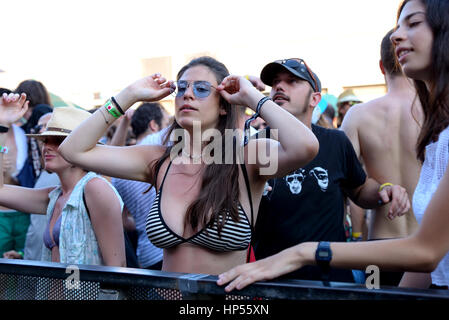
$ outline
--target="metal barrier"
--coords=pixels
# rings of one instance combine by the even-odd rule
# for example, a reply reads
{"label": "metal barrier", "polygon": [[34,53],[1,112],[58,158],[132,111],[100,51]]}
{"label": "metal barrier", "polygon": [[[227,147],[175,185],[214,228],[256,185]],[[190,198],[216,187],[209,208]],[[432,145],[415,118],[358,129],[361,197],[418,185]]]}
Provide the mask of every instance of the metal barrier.
{"label": "metal barrier", "polygon": [[223,288],[216,285],[217,277],[203,274],[193,274],[173,273],[140,269],[82,265],[76,266],[57,263],[18,260],[0,259],[0,300],[118,300],[122,299],[133,300],[268,300],[276,299],[303,300],[434,300],[449,299],[449,290],[420,290],[391,287],[382,287],[378,289],[368,289],[362,285],[350,283],[292,280],[258,282],[242,290],[226,294]]}

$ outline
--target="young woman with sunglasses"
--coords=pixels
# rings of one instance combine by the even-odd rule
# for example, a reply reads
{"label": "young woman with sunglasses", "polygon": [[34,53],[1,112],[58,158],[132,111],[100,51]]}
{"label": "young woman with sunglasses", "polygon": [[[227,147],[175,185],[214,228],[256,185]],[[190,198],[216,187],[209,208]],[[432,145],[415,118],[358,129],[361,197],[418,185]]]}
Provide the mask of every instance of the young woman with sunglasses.
{"label": "young woman with sunglasses", "polygon": [[[287,112],[268,99],[243,77],[231,76],[223,64],[210,57],[202,57],[193,60],[179,71],[176,83],[156,74],[137,81],[120,92],[110,101],[77,128],[60,147],[60,151],[67,160],[82,167],[116,177],[151,182],[158,192],[147,220],[147,231],[149,239],[156,245],[164,249],[163,266],[161,270],[175,272],[218,274],[245,261],[259,204],[266,180],[273,176],[282,176],[294,168],[304,165],[314,157],[318,150],[318,143],[311,131]],[[113,121],[137,101],[157,101],[173,93],[175,84],[177,88],[175,103],[175,121],[169,130],[163,146],[143,146],[121,147],[97,146],[96,142],[104,133]],[[243,167],[233,161],[229,164],[206,163],[203,158],[211,143],[205,135],[213,129],[218,132],[223,142],[220,146],[223,160],[237,139],[225,140],[225,129],[235,129],[235,105],[244,105],[254,110],[259,106],[259,113],[273,129],[279,129],[278,141],[267,139],[250,140],[244,150],[245,154]],[[260,171],[266,163],[259,154],[253,163],[248,163],[248,151],[257,149],[266,157],[266,151],[279,156],[270,158],[271,163],[276,162],[278,170],[268,175],[261,175]],[[180,144],[169,141],[169,135],[176,129],[180,129],[182,138],[190,136],[190,140],[181,139],[182,151],[176,147]],[[200,133],[194,130],[200,126]]]}
{"label": "young woman with sunglasses", "polygon": [[[56,173],[60,181],[60,186],[36,189],[9,185],[3,185],[3,178],[0,174],[0,204],[19,211],[37,214],[46,214],[48,218],[47,228],[44,233],[43,242],[42,260],[72,264],[104,265],[126,267],[122,220],[122,201],[117,192],[106,180],[92,172],[88,172],[67,162],[58,152],[58,147],[72,129],[91,114],[86,111],[71,107],[59,107],[54,110],[46,130],[39,134],[29,135],[35,138],[43,140],[42,152],[45,170]],[[24,115],[28,108],[26,100],[26,94],[17,94],[3,95],[0,99],[0,172],[3,166],[3,154],[7,152],[5,145],[5,129]]]}
{"label": "young woman with sunglasses", "polygon": [[[448,146],[449,142],[449,32],[449,2],[445,0],[405,0],[399,8],[397,26],[391,38],[396,48],[396,54],[404,72],[409,77],[413,78],[424,110],[425,118],[417,145],[418,158],[424,161],[421,177],[415,192],[413,201],[414,211],[421,223],[416,233],[404,239],[367,242],[341,243],[303,243],[285,250],[268,258],[236,267],[220,275],[217,283],[221,285],[228,284],[224,289],[229,292],[235,288],[240,289],[256,281],[276,278],[306,265],[321,265],[325,270],[329,265],[334,267],[363,269],[370,265],[376,265],[382,270],[429,272],[435,270],[449,250],[449,209],[447,203],[449,192],[449,170],[446,170],[449,156]],[[448,268],[446,263],[441,285],[448,282]],[[424,216],[418,216],[425,211]]]}

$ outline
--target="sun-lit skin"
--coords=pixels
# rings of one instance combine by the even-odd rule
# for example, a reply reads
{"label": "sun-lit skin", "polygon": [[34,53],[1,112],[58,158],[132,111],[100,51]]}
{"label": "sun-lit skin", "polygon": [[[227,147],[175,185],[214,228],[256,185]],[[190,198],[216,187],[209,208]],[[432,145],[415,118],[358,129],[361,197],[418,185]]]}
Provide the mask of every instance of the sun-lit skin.
{"label": "sun-lit skin", "polygon": [[58,152],[59,145],[61,144],[65,137],[60,137],[50,136],[43,139],[42,155],[44,160],[44,166],[46,170],[53,172],[57,172],[65,169],[72,165],[66,161]]}
{"label": "sun-lit skin", "polygon": [[399,62],[405,74],[409,77],[418,80],[428,81],[430,74],[429,69],[431,65],[431,54],[433,39],[433,33],[426,19],[425,8],[424,4],[418,0],[414,0],[407,3],[404,7],[400,15],[395,32],[392,34],[391,39],[395,46],[395,51]]}
{"label": "sun-lit skin", "polygon": [[[332,254],[331,267],[361,269],[371,265],[375,265],[387,271],[412,271],[421,273],[434,271],[449,250],[449,234],[446,232],[449,224],[447,197],[449,193],[449,170],[445,170],[436,190],[426,208],[423,219],[417,231],[407,237],[393,240],[371,241],[364,241],[348,243],[331,243]],[[435,103],[432,98],[433,89],[435,85],[441,86],[437,81],[442,77],[447,77],[447,63],[440,62],[447,58],[448,51],[434,43],[434,39],[446,39],[448,30],[447,23],[448,19],[447,0],[431,1],[422,2],[417,0],[411,0],[401,7],[396,30],[390,38],[396,46],[396,55],[406,75],[414,80],[423,81],[427,87],[427,92],[431,97],[423,97],[427,93],[423,90],[418,97],[424,102],[435,105],[430,106],[437,111],[436,117],[444,117],[447,113],[447,90],[441,93],[441,99]],[[238,266],[225,273],[219,275],[218,285],[227,284],[225,290],[229,292],[235,288],[239,290],[256,281],[276,278],[306,265],[316,265],[315,256],[317,248],[317,242],[306,242],[284,250],[277,254],[253,263]],[[432,28],[428,25],[426,9],[430,9],[429,15],[437,17],[432,22]],[[431,133],[431,124],[426,127],[424,122],[423,133]],[[447,89],[447,85],[443,84],[442,90]]]}
{"label": "sun-lit skin", "polygon": [[184,80],[189,82],[189,85],[184,95],[175,99],[175,116],[176,120],[180,126],[189,131],[193,128],[193,122],[197,121],[201,122],[201,130],[203,131],[209,128],[215,128],[218,123],[219,115],[225,114],[225,111],[219,106],[220,97],[219,93],[213,88],[211,88],[211,92],[209,96],[205,98],[197,98],[194,94],[192,85],[194,81],[206,81],[216,88],[218,84],[214,74],[206,66],[197,66],[187,69],[179,80]]}
{"label": "sun-lit skin", "polygon": [[299,78],[286,71],[281,71],[273,79],[270,95],[273,101],[305,123],[305,117],[310,104],[310,100],[312,89],[310,85],[307,81],[299,79]]}

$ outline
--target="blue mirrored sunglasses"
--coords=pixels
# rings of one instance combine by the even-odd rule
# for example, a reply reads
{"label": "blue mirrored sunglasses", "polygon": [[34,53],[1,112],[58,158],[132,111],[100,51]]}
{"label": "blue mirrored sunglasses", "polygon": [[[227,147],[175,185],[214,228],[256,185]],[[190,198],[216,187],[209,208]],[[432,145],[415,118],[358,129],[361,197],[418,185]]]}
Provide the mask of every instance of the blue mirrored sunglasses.
{"label": "blue mirrored sunglasses", "polygon": [[179,80],[181,81],[174,82],[174,91],[173,95],[176,97],[180,97],[184,96],[185,93],[190,85],[192,84],[192,86],[193,92],[196,98],[205,98],[209,96],[212,90],[210,89],[216,89],[216,88],[206,81],[195,81],[191,82],[184,80]]}

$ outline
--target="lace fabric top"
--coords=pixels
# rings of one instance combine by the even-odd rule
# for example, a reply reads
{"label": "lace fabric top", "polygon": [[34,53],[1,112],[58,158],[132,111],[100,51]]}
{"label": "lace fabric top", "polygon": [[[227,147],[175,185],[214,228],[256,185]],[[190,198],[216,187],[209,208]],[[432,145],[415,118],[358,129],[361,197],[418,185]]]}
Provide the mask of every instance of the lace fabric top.
{"label": "lace fabric top", "polygon": [[[449,127],[441,132],[437,141],[426,146],[425,159],[421,171],[419,180],[413,196],[413,210],[418,223],[421,224],[425,211],[445,172],[448,164],[449,156]],[[432,283],[441,286],[449,286],[449,253],[446,254],[437,267],[434,272],[431,273],[432,279]]]}

